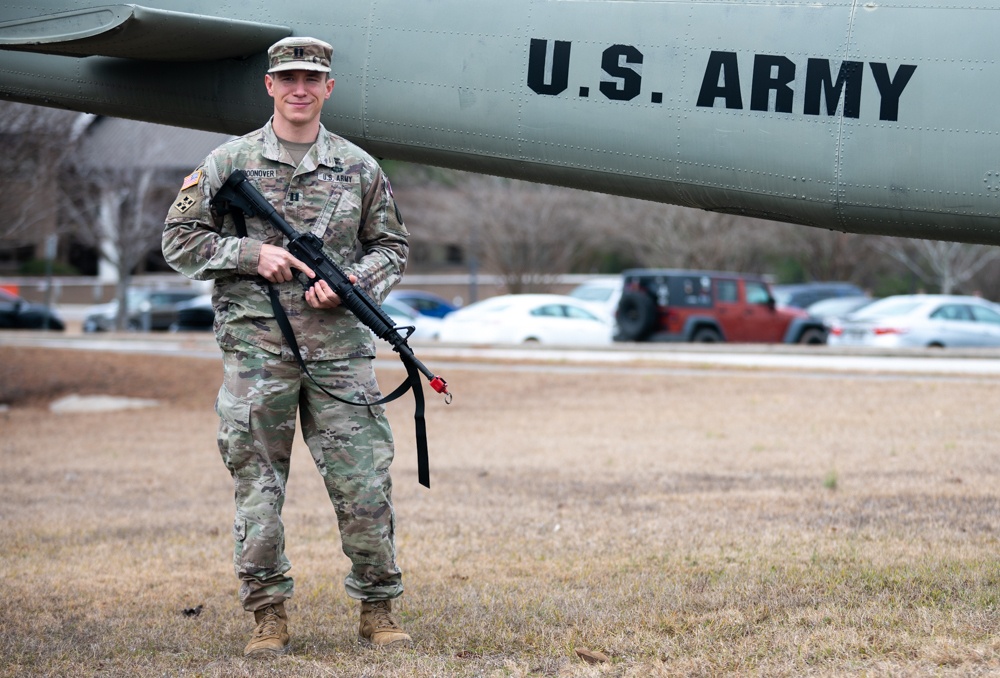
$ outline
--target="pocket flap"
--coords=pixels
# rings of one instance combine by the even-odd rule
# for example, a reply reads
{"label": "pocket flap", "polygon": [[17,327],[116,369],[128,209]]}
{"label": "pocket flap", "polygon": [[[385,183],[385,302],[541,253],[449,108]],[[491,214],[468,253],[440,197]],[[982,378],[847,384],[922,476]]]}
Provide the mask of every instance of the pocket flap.
{"label": "pocket flap", "polygon": [[247,400],[240,399],[234,395],[224,385],[220,388],[215,407],[217,413],[223,421],[231,427],[244,432],[250,432],[250,415],[251,403]]}
{"label": "pocket flap", "polygon": [[233,530],[233,535],[236,540],[241,542],[246,540],[246,520],[240,515],[238,513],[234,521]]}

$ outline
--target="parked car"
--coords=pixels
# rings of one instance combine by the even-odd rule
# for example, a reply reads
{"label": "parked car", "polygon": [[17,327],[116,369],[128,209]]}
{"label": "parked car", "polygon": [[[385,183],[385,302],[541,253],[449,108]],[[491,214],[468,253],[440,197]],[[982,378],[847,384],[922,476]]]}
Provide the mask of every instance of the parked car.
{"label": "parked car", "polygon": [[523,294],[492,297],[455,311],[442,320],[439,337],[442,342],[481,344],[510,344],[533,343],[571,345],[606,345],[612,343],[613,323],[573,297],[549,294]]}
{"label": "parked car", "polygon": [[627,341],[660,341],[786,343],[820,344],[825,342],[825,331],[821,322],[800,309],[778,307],[765,280],[758,276],[736,273],[704,271],[657,269],[634,269],[623,272],[624,288],[616,315],[618,326],[617,339]]}
{"label": "parked car", "polygon": [[178,303],[175,308],[176,312],[176,319],[169,327],[170,331],[176,332],[187,331],[213,331],[215,315],[211,294],[204,294],[184,302]]}
{"label": "parked car", "polygon": [[60,331],[65,330],[65,325],[62,319],[53,311],[43,305],[29,302],[20,297],[0,288],[0,329],[44,329],[47,325],[49,329]]}
{"label": "parked car", "polygon": [[821,321],[828,332],[830,328],[841,322],[846,316],[857,311],[873,302],[873,298],[866,296],[847,296],[830,298],[813,303],[805,309],[809,315]]}
{"label": "parked car", "polygon": [[866,296],[864,290],[854,284],[843,282],[812,282],[806,283],[774,285],[771,289],[772,295],[777,305],[805,309],[819,301],[832,298]]}
{"label": "parked car", "polygon": [[882,299],[862,308],[831,328],[828,343],[832,345],[851,346],[910,347],[967,347],[1000,346],[1000,305],[972,296],[948,295],[899,295]]}
{"label": "parked car", "polygon": [[612,277],[604,277],[586,281],[573,288],[568,295],[588,304],[611,317],[615,315],[623,290],[623,281],[621,275]]}
{"label": "parked car", "polygon": [[[176,320],[177,304],[197,297],[200,293],[193,290],[153,290],[138,288],[129,288],[126,299],[128,312],[126,322],[126,330],[167,330]],[[115,320],[118,309],[117,299],[108,303],[91,307],[88,311],[83,324],[83,331],[88,332],[107,331],[115,329]]]}
{"label": "parked car", "polygon": [[[441,318],[421,314],[415,309],[397,299],[395,290],[387,296],[380,306],[393,320],[397,328],[413,327],[414,331],[408,337],[417,340],[432,340],[437,339],[442,322]],[[406,336],[405,332],[401,330],[402,335]]]}
{"label": "parked car", "polygon": [[[436,339],[441,319],[419,314],[415,309],[395,299],[395,291],[381,304],[382,309],[391,317],[397,326],[402,327],[411,326],[415,328],[411,337],[415,339]],[[170,327],[171,331],[200,331],[213,330],[215,316],[211,295],[203,295],[177,305],[177,319]]]}
{"label": "parked car", "polygon": [[390,293],[393,299],[411,307],[423,315],[438,318],[443,318],[458,308],[442,297],[432,293],[416,290],[400,290],[396,289]]}

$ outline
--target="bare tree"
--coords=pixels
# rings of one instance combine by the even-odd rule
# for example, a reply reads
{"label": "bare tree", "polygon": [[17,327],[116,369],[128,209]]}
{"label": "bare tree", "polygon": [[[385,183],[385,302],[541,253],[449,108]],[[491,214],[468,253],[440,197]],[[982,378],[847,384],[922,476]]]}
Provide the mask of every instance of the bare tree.
{"label": "bare tree", "polygon": [[793,251],[793,245],[786,232],[792,227],[770,221],[643,201],[618,199],[616,207],[620,215],[617,220],[628,224],[628,228],[618,230],[619,237],[630,246],[634,257],[644,266],[761,272],[778,256],[789,256]]}
{"label": "bare tree", "polygon": [[[152,168],[92,168],[75,166],[68,169],[64,177],[63,207],[66,220],[73,225],[76,237],[84,244],[97,248],[101,256],[116,269],[118,309],[116,324],[117,329],[125,329],[127,314],[127,290],[134,271],[151,250],[159,247],[162,228],[162,219],[176,191],[176,182],[172,175],[165,181]],[[159,204],[160,208],[150,209],[151,204]]]}
{"label": "bare tree", "polygon": [[803,279],[807,281],[850,281],[865,288],[874,289],[879,281],[896,275],[899,266],[893,261],[889,261],[872,246],[877,236],[847,233],[817,228],[794,226],[786,233],[787,241],[793,251],[793,258]]}
{"label": "bare tree", "polygon": [[938,241],[909,239],[896,237],[879,237],[872,240],[872,246],[880,252],[901,264],[909,271],[930,287],[939,289],[942,294],[949,294],[960,289],[991,263],[1000,258],[1000,248],[990,246]]}
{"label": "bare tree", "polygon": [[637,266],[716,269],[765,272],[777,257],[795,255],[798,242],[790,234],[800,227],[766,221],[596,193],[466,174],[448,188],[424,186],[407,197],[407,218],[418,238],[458,243],[479,260],[485,270],[502,275],[510,292],[544,290],[557,274],[581,270],[594,270],[595,264],[607,259]]}
{"label": "bare tree", "polygon": [[501,276],[508,292],[515,293],[545,291],[558,275],[570,272],[592,253],[605,215],[598,207],[605,196],[577,190],[487,176],[464,175],[459,183],[453,187],[431,191],[407,204],[408,217],[424,238],[434,238],[461,243],[468,253],[486,270]]}
{"label": "bare tree", "polygon": [[773,273],[789,265],[806,280],[847,280],[871,289],[897,276],[900,269],[909,270],[927,285],[950,291],[971,284],[990,287],[989,265],[997,260],[1000,250],[991,247],[851,234],[619,197],[461,173],[450,173],[446,181],[434,180],[410,187],[405,209],[416,240],[457,244],[477,258],[485,271],[502,274],[509,291],[543,290],[556,274],[587,269],[605,253],[616,253],[615,260],[631,266],[687,268]]}
{"label": "bare tree", "polygon": [[75,123],[82,115],[78,113],[11,102],[0,102],[0,138],[4,151],[0,158],[0,180],[4,185],[4,190],[0,196],[0,212],[4,215],[0,223],[0,242],[5,248],[36,244],[58,230],[58,177],[67,156],[73,149],[79,130]]}

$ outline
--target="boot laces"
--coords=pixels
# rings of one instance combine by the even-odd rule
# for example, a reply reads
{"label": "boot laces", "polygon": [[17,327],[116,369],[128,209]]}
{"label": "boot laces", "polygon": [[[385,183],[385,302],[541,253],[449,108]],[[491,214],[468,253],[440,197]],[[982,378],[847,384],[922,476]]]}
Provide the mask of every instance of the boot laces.
{"label": "boot laces", "polygon": [[373,603],[372,611],[372,622],[374,629],[395,629],[399,628],[391,615],[390,611],[387,604],[383,602]]}
{"label": "boot laces", "polygon": [[264,612],[262,619],[255,630],[255,634],[259,637],[277,636],[280,618],[273,607],[268,607]]}

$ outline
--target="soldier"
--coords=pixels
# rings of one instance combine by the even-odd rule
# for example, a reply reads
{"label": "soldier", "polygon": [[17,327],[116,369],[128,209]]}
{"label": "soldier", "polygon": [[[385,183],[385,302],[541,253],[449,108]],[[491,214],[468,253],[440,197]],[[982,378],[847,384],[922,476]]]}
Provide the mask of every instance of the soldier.
{"label": "soldier", "polygon": [[190,278],[214,281],[215,334],[223,351],[224,381],[217,399],[219,450],[235,484],[234,560],[241,602],[257,624],[244,655],[283,654],[290,648],[285,603],[293,593],[281,518],[297,411],[307,443],[334,506],[345,553],[353,563],[344,583],[349,596],[361,601],[359,642],[379,646],[410,643],[391,611],[391,601],[403,593],[401,574],[396,561],[389,467],[394,453],[392,435],[382,406],[353,407],[328,398],[304,375],[277,324],[267,288],[273,286],[289,319],[302,356],[316,382],[354,402],[375,402],[381,397],[371,364],[376,351],[370,331],[340,305],[340,299],[323,280],[302,292],[313,271],[281,247],[282,236],[257,217],[245,220],[245,234],[231,217],[212,213],[209,202],[233,170],[240,168],[295,230],[314,233],[324,241],[325,250],[374,300],[381,301],[402,275],[408,251],[407,234],[386,177],[372,156],[322,127],[319,115],[335,84],[329,76],[333,47],[317,39],[292,36],[269,48],[269,69],[263,80],[275,107],[270,121],[262,128],[220,146],[186,179],[165,221],[162,248],[169,265]]}

